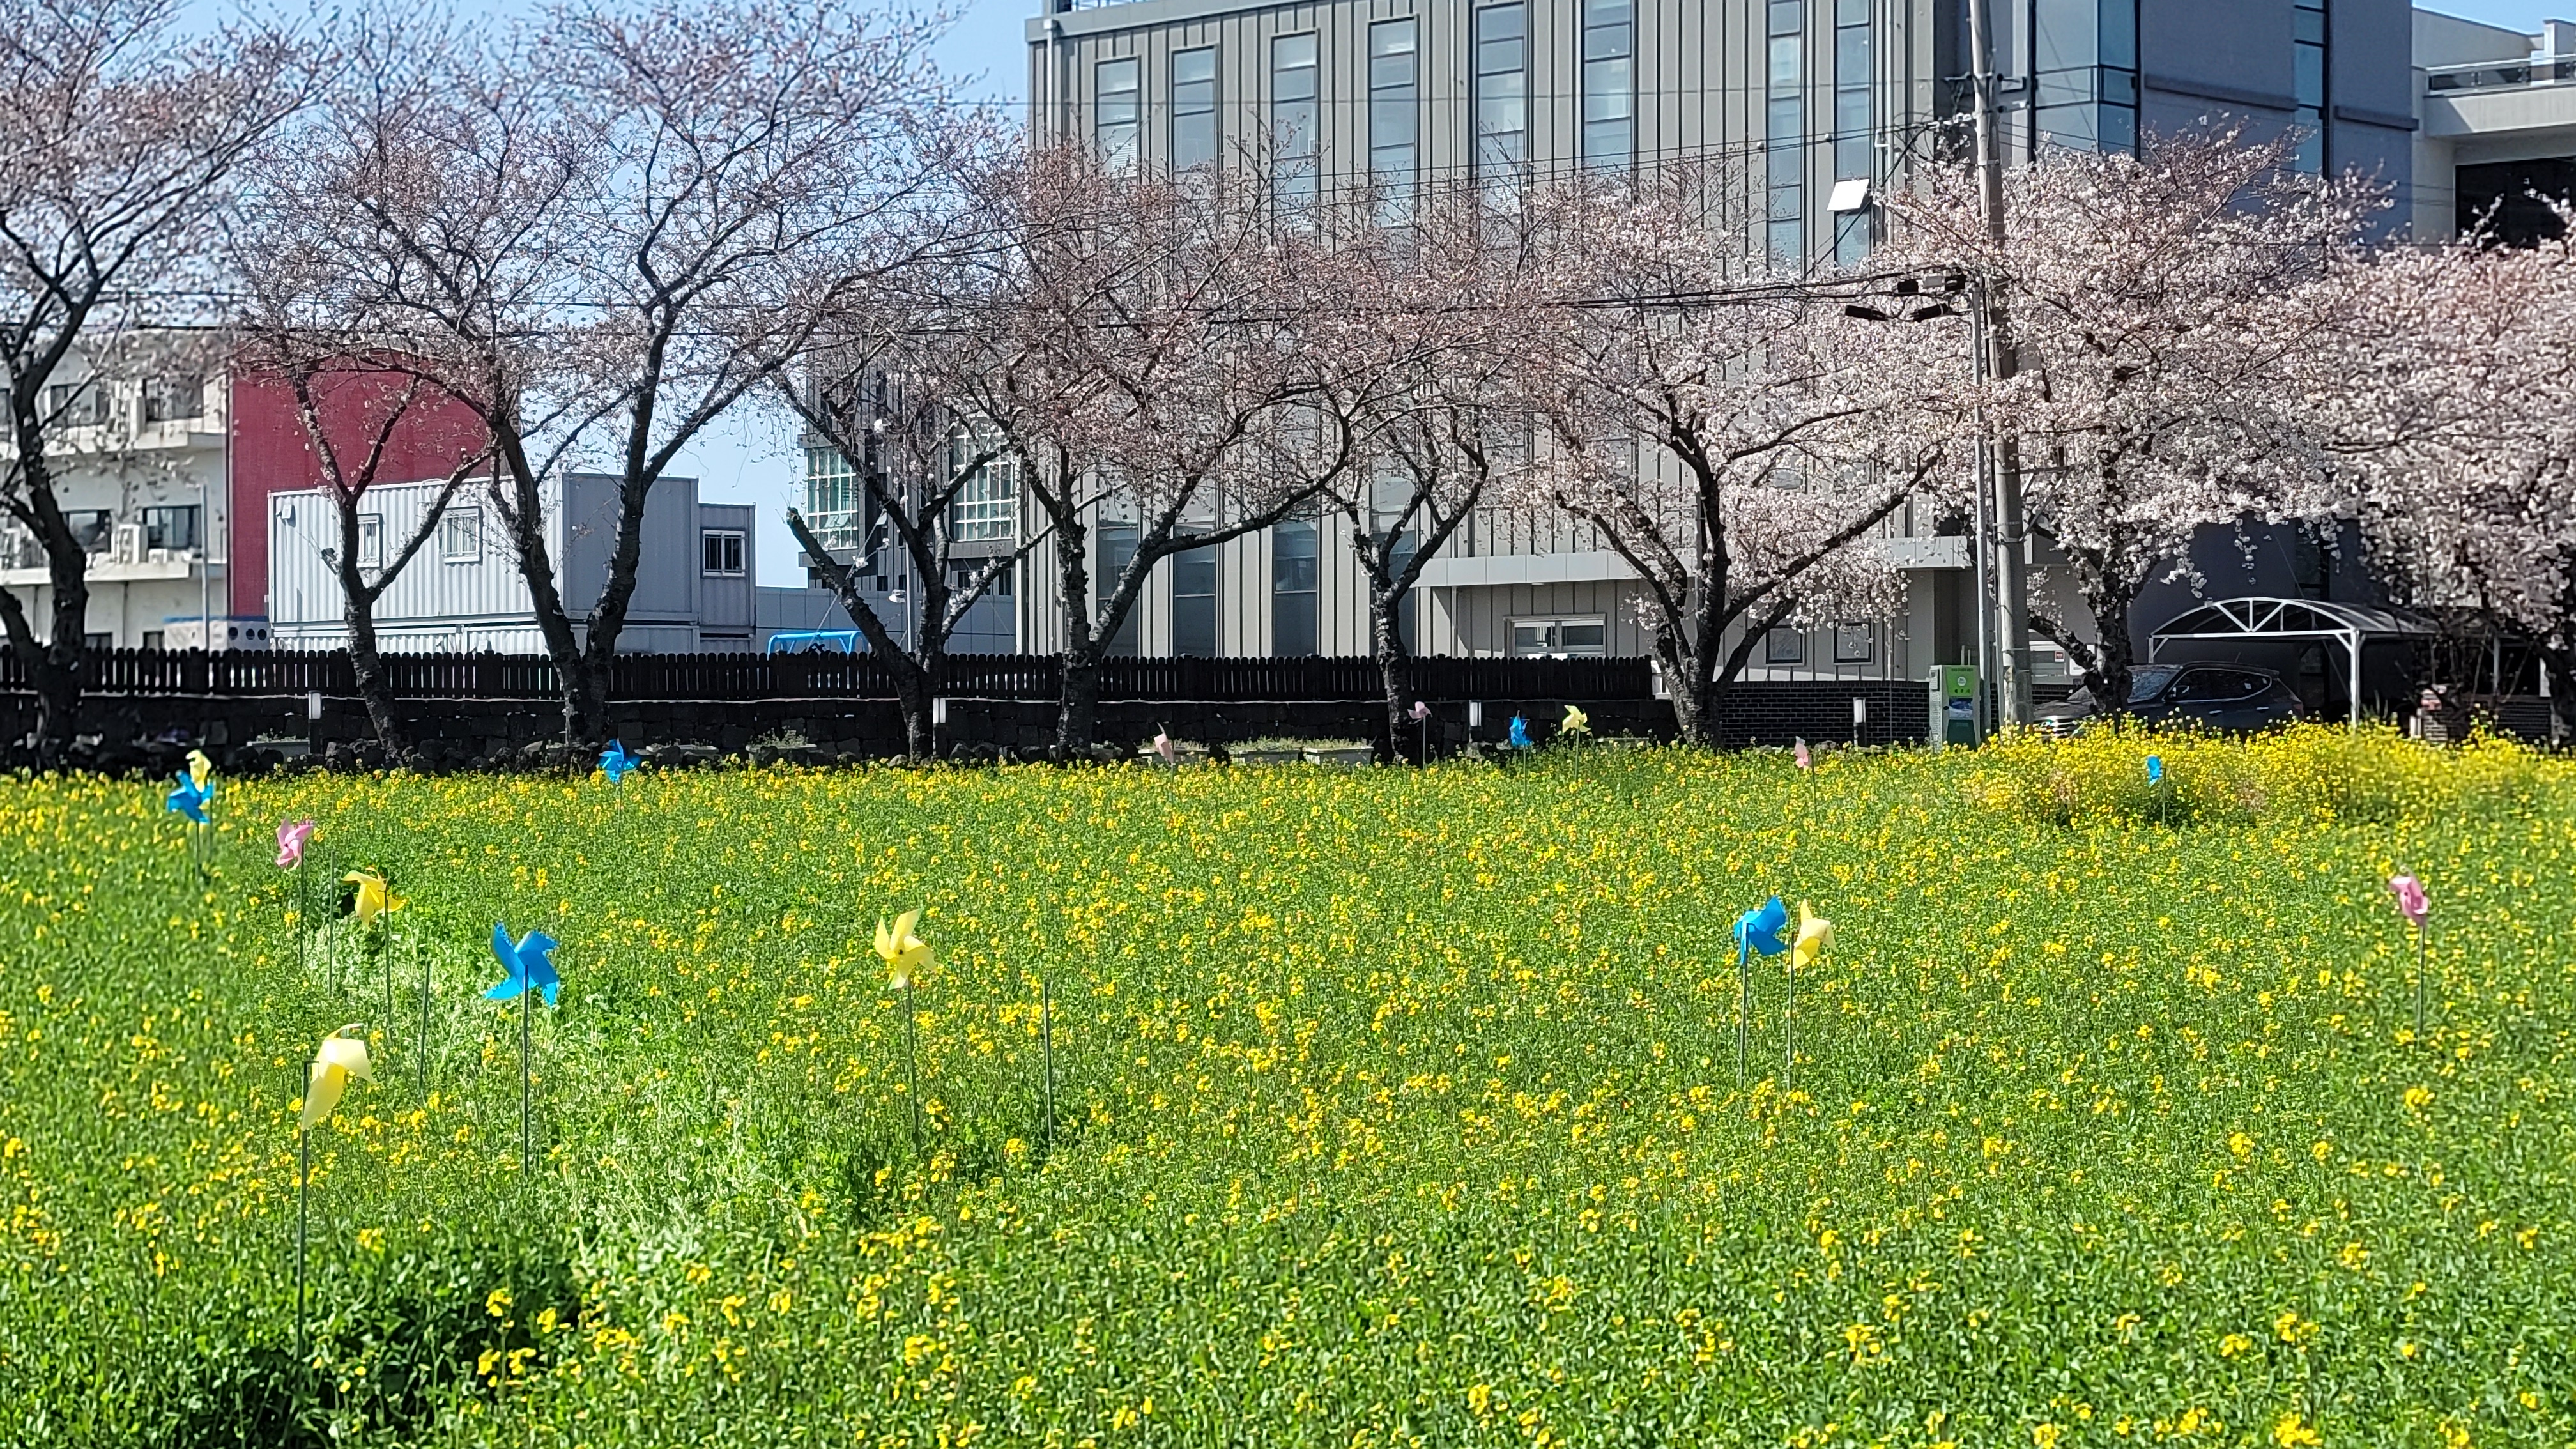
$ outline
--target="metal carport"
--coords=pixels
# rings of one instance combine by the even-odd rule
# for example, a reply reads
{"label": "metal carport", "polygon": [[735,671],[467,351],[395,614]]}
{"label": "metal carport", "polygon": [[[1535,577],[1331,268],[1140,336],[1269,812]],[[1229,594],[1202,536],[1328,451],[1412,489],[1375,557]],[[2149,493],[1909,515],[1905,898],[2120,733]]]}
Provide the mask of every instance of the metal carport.
{"label": "metal carport", "polygon": [[2313,639],[2336,641],[2347,650],[2350,722],[2357,727],[2361,716],[2361,662],[2363,645],[2371,639],[2416,639],[2436,637],[2439,631],[2426,619],[2392,610],[2325,600],[2245,597],[2207,602],[2177,616],[2151,636],[2149,659],[2154,661],[2167,643],[2181,641],[2279,641]]}

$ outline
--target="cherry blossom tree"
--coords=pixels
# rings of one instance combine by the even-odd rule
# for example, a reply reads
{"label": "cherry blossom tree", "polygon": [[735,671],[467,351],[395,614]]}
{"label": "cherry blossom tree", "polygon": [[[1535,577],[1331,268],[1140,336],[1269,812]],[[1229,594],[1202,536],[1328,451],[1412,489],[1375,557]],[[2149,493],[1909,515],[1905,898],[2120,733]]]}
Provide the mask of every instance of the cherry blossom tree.
{"label": "cherry blossom tree", "polygon": [[2326,425],[2342,482],[2375,572],[2397,596],[2442,618],[2529,638],[2554,677],[2550,698],[2560,724],[2576,727],[2576,253],[2563,238],[2530,249],[2497,247],[2476,235],[2450,247],[2392,250],[2372,264],[2374,306],[2344,319],[2341,343],[2315,358],[2310,400]]}
{"label": "cherry blossom tree", "polygon": [[1728,202],[1742,188],[1716,169],[1676,166],[1657,172],[1632,191],[1587,184],[1559,203],[1550,243],[1556,295],[1590,300],[1561,310],[1551,345],[1535,351],[1527,392],[1547,427],[1552,458],[1530,476],[1522,501],[1556,508],[1587,525],[1634,570],[1683,739],[1717,744],[1724,694],[1771,628],[1884,615],[1901,597],[1896,572],[1870,539],[1913,494],[1951,487],[1965,360],[1955,338],[1936,346],[1930,329],[1881,327],[1846,317],[1839,296],[1748,271],[1743,228],[1728,226]]}
{"label": "cherry blossom tree", "polygon": [[872,517],[907,564],[918,606],[901,638],[858,586],[867,543],[851,561],[842,561],[801,513],[790,509],[788,523],[816,569],[893,676],[912,760],[931,754],[931,693],[950,642],[969,610],[1043,540],[1044,532],[1019,528],[1015,501],[1005,527],[980,519],[977,539],[966,538],[959,505],[970,500],[1013,499],[1017,463],[1000,430],[977,412],[969,373],[990,355],[981,331],[996,319],[972,285],[980,267],[943,269],[954,282],[913,305],[882,313],[876,336],[844,332],[839,346],[811,357],[800,375],[779,378],[778,395],[808,430],[852,463],[862,520]]}
{"label": "cherry blossom tree", "polygon": [[[1051,538],[1063,633],[1057,752],[1068,756],[1090,748],[1104,658],[1161,561],[1267,528],[1307,503],[1329,475],[1357,456],[1349,447],[1279,446],[1308,424],[1314,392],[1295,281],[1316,243],[1310,229],[1283,225],[1268,198],[1229,170],[1168,177],[1122,171],[1077,148],[1037,150],[990,181],[985,215],[1001,218],[999,267],[1011,325],[994,329],[986,366],[975,371],[975,411],[995,428],[1018,461],[1024,493]],[[1095,588],[1091,540],[1103,520],[1132,531],[1133,551]]]}
{"label": "cherry blossom tree", "polygon": [[1366,226],[1314,272],[1311,351],[1319,359],[1315,411],[1336,439],[1348,436],[1361,455],[1356,464],[1329,472],[1319,501],[1342,516],[1367,590],[1371,649],[1382,683],[1387,731],[1378,743],[1390,758],[1408,723],[1414,672],[1401,621],[1425,568],[1481,506],[1520,485],[1535,456],[1532,413],[1516,401],[1516,370],[1544,328],[1530,298],[1546,279],[1530,211],[1493,208],[1484,183],[1424,189],[1410,199],[1402,226]]}
{"label": "cherry blossom tree", "polygon": [[2134,660],[2131,608],[2154,580],[2189,577],[2191,540],[2202,530],[2311,517],[2332,505],[2332,460],[2305,360],[2323,353],[2370,288],[2365,225],[2382,200],[2366,186],[2293,174],[2291,141],[2256,144],[2232,128],[2153,141],[2144,156],[2055,150],[2005,176],[2009,233],[2001,244],[1988,239],[1972,169],[1933,169],[1888,199],[1898,246],[1875,264],[1967,269],[2008,318],[2021,371],[1992,392],[1994,426],[2019,450],[2030,524],[2064,554],[2061,571],[2089,617],[2077,620],[2035,603],[2029,626],[2065,649],[2112,708],[2127,699]]}
{"label": "cherry blossom tree", "polygon": [[[811,349],[836,304],[910,263],[937,174],[943,92],[923,53],[934,26],[906,12],[841,0],[793,6],[750,0],[693,6],[658,0],[632,12],[563,4],[492,50],[461,40],[445,47],[431,85],[379,88],[354,97],[334,128],[316,128],[304,206],[353,299],[385,324],[385,350],[475,411],[492,434],[496,466],[488,497],[513,548],[563,689],[568,739],[604,733],[609,669],[634,591],[651,491],[704,429]],[[581,618],[566,609],[567,590],[548,540],[564,472],[589,465],[615,479],[606,574]],[[820,276],[814,256],[837,258],[849,270]]]}
{"label": "cherry blossom tree", "polygon": [[57,493],[56,451],[71,408],[86,405],[86,383],[157,326],[210,321],[205,299],[217,283],[214,240],[244,165],[267,137],[305,105],[329,47],[328,38],[254,25],[227,25],[197,40],[181,35],[172,0],[0,0],[0,222],[0,381],[7,389],[10,452],[0,470],[0,508],[42,546],[50,585],[49,619],[41,633],[19,596],[0,589],[0,625],[34,685],[38,703],[33,753],[41,765],[59,765],[75,729],[87,612],[87,549],[67,518]]}

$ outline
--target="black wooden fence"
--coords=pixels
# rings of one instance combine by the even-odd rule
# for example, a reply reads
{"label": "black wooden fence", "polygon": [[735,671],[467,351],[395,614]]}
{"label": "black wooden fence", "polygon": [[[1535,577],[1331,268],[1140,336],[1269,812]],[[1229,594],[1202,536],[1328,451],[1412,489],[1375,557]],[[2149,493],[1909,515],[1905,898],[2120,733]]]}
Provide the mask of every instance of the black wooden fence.
{"label": "black wooden fence", "polygon": [[[868,654],[804,653],[775,655],[629,654],[614,657],[608,693],[623,700],[695,699],[892,698],[892,673]],[[1380,671],[1370,658],[1121,658],[1104,660],[1101,698],[1110,700],[1239,701],[1364,701],[1381,697]],[[93,650],[84,658],[84,692],[135,695],[256,696],[357,693],[352,664],[345,652],[233,652]],[[1412,661],[1413,694],[1429,700],[1625,700],[1651,697],[1649,663],[1640,658],[1425,658]],[[546,656],[385,655],[391,691],[402,698],[553,699],[559,697],[557,671]],[[1061,658],[1035,655],[957,655],[945,659],[933,692],[944,697],[1049,700],[1061,690]],[[26,691],[31,687],[16,655],[0,650],[0,691]]]}

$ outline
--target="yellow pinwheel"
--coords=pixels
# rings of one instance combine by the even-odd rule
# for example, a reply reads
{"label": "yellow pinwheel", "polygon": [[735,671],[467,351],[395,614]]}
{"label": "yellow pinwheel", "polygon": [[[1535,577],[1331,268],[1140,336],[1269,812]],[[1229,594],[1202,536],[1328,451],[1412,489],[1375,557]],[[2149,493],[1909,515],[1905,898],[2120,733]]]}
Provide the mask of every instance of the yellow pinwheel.
{"label": "yellow pinwheel", "polygon": [[1570,703],[1565,709],[1565,715],[1559,730],[1560,735],[1570,737],[1581,737],[1591,734],[1588,718],[1584,711]]}
{"label": "yellow pinwheel", "polygon": [[214,773],[212,762],[200,749],[191,749],[186,756],[189,777],[192,784],[202,790]]}
{"label": "yellow pinwheel", "polygon": [[1800,921],[1792,949],[1792,967],[1804,968],[1818,958],[1831,943],[1833,938],[1833,927],[1831,921],[1813,915],[1805,901],[1800,903]]}
{"label": "yellow pinwheel", "polygon": [[913,910],[900,914],[891,929],[880,919],[876,928],[875,949],[888,966],[891,985],[898,990],[909,988],[916,973],[932,964],[933,954],[931,946],[920,938],[916,930],[921,911]]}
{"label": "yellow pinwheel", "polygon": [[352,871],[343,876],[343,882],[358,885],[353,911],[361,926],[369,925],[381,914],[399,909],[404,903],[403,899],[392,895],[388,883],[382,875],[371,871]]}
{"label": "yellow pinwheel", "polygon": [[300,1129],[308,1130],[331,1117],[351,1079],[372,1080],[368,1053],[364,1040],[349,1034],[363,1032],[363,1024],[349,1024],[324,1039],[308,1071],[308,1084],[300,1119]]}

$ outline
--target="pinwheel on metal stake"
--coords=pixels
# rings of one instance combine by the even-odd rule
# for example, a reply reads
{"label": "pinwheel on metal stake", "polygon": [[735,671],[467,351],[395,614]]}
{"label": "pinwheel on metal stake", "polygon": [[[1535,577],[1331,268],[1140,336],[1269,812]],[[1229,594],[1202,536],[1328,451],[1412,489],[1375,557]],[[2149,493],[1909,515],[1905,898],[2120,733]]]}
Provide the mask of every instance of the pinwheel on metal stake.
{"label": "pinwheel on metal stake", "polygon": [[216,789],[211,764],[201,751],[189,752],[189,769],[174,776],[174,786],[165,798],[165,811],[179,814],[184,818],[191,861],[201,878],[208,873],[211,856],[212,807]]}
{"label": "pinwheel on metal stake", "polygon": [[919,971],[933,964],[933,950],[916,932],[921,913],[918,909],[900,914],[890,930],[881,917],[876,928],[875,949],[888,968],[890,984],[901,999],[906,1030],[907,1091],[915,1151],[919,1149],[922,1132],[922,1114],[917,1063],[917,1030],[913,992]]}
{"label": "pinwheel on metal stake", "polygon": [[505,978],[484,992],[485,999],[503,1001],[515,998],[521,1003],[522,1113],[522,1144],[523,1174],[534,1174],[532,1116],[532,1028],[533,998],[541,995],[549,1009],[557,1003],[560,981],[548,954],[560,944],[542,931],[530,931],[513,942],[504,925],[496,923],[492,938],[493,951],[505,969]]}
{"label": "pinwheel on metal stake", "polygon": [[296,1325],[299,1356],[305,1351],[307,1257],[309,1232],[310,1136],[312,1129],[330,1119],[351,1080],[372,1080],[363,1024],[352,1023],[325,1037],[306,1073],[298,1125],[298,1211],[296,1257]]}
{"label": "pinwheel on metal stake", "polygon": [[1788,926],[1787,910],[1781,899],[1775,894],[1762,906],[1744,913],[1734,924],[1734,935],[1739,948],[1739,1011],[1738,1015],[1739,1085],[1744,1081],[1749,1065],[1750,964],[1755,953],[1768,958],[1789,948],[1780,935]]}
{"label": "pinwheel on metal stake", "polygon": [[1418,763],[1427,767],[1428,759],[1428,724],[1431,718],[1431,709],[1425,701],[1416,700],[1410,708],[1409,717],[1417,726],[1419,737],[1419,750]]}
{"label": "pinwheel on metal stake", "polygon": [[626,752],[621,741],[612,741],[611,745],[602,751],[599,757],[599,767],[611,785],[620,783],[624,775],[635,769],[640,761]]}
{"label": "pinwheel on metal stake", "polygon": [[2413,994],[2414,1036],[2420,1042],[2424,1035],[2425,977],[2427,973],[2427,946],[2429,911],[2429,898],[2421,881],[2410,872],[2402,871],[2387,882],[2402,915],[2415,926],[2418,942],[2418,957]]}
{"label": "pinwheel on metal stake", "polygon": [[1784,1051],[1781,1085],[1784,1096],[1789,1087],[1794,1058],[1794,987],[1796,970],[1814,962],[1833,941],[1833,929],[1830,921],[1813,916],[1806,901],[1802,901],[1799,908],[1799,923],[1790,953],[1790,961],[1786,976],[1787,1000],[1784,1009]]}

